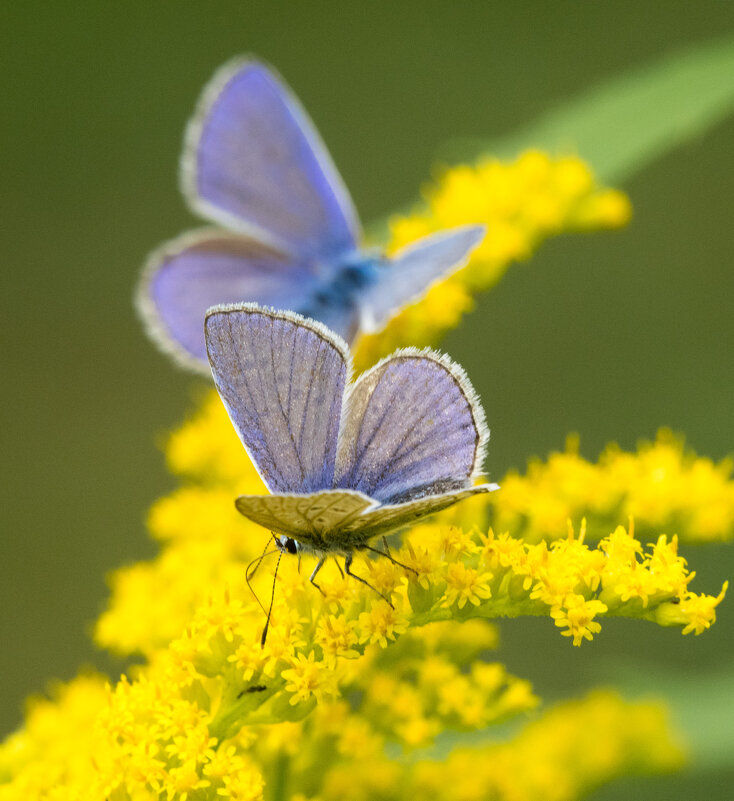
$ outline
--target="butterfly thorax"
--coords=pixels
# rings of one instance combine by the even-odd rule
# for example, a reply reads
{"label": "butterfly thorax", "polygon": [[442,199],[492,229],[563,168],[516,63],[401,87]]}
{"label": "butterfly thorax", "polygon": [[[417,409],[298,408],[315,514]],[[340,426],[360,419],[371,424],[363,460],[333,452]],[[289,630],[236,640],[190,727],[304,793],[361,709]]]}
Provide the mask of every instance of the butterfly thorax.
{"label": "butterfly thorax", "polygon": [[327,555],[332,556],[339,555],[344,556],[367,547],[367,542],[358,539],[353,542],[350,541],[348,545],[343,544],[339,545],[334,542],[329,542],[328,547],[325,542],[321,544],[317,543],[302,542],[293,538],[293,537],[277,533],[274,537],[276,547],[282,553],[292,555],[313,554],[319,557]]}
{"label": "butterfly thorax", "polygon": [[367,288],[377,282],[381,265],[383,261],[377,253],[366,253],[362,251],[349,251],[337,260],[337,266],[324,271],[322,280],[312,293],[308,302],[297,311],[305,316],[320,319],[325,310],[341,308],[354,308],[359,305],[359,296]]}

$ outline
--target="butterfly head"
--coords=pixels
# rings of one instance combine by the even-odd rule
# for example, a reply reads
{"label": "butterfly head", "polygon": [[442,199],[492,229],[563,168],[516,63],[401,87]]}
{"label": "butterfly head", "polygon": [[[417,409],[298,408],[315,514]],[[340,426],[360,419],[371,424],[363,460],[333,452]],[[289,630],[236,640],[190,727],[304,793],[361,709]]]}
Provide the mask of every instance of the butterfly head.
{"label": "butterfly head", "polygon": [[274,538],[276,546],[281,553],[287,553],[293,555],[297,554],[301,548],[300,544],[295,540],[293,538],[282,535],[274,535]]}

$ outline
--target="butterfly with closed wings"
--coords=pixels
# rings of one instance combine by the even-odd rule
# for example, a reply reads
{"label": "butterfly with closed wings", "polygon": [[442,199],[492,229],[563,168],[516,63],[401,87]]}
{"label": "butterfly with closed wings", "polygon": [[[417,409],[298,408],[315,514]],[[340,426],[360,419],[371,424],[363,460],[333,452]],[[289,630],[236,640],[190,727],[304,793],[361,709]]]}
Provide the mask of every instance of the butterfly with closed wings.
{"label": "butterfly with closed wings", "polygon": [[466,226],[433,234],[403,249],[392,257],[359,248],[360,224],[348,193],[317,132],[295,97],[271,69],[254,60],[236,59],[219,70],[207,86],[187,130],[181,164],[181,186],[191,210],[222,227],[197,229],[164,244],[149,257],[137,289],[137,306],[149,335],[182,366],[209,373],[202,324],[207,309],[218,304],[247,301],[291,310],[320,321],[351,343],[359,333],[379,331],[400,308],[420,298],[434,283],[464,264],[485,233],[483,225]]}
{"label": "butterfly with closed wings", "polygon": [[354,550],[370,549],[369,541],[476,494],[496,490],[497,484],[472,484],[481,471],[489,434],[481,405],[462,368],[443,355],[430,350],[405,349],[397,351],[351,382],[351,358],[348,346],[340,336],[322,324],[290,312],[276,311],[253,304],[234,304],[210,308],[205,319],[205,339],[214,382],[238,434],[271,495],[242,495],[234,501],[242,515],[272,531],[281,553],[314,552],[318,561],[310,577],[313,582],[328,556],[343,555],[346,573],[364,582],[350,571]]}

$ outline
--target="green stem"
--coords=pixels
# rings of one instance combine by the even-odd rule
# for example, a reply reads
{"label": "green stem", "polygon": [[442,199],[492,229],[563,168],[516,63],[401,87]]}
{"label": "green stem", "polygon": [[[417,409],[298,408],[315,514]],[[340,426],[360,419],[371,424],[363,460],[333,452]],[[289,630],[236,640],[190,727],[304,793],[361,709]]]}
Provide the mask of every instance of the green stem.
{"label": "green stem", "polygon": [[290,756],[282,750],[273,764],[270,779],[268,786],[269,791],[268,793],[269,801],[285,801],[290,777]]}

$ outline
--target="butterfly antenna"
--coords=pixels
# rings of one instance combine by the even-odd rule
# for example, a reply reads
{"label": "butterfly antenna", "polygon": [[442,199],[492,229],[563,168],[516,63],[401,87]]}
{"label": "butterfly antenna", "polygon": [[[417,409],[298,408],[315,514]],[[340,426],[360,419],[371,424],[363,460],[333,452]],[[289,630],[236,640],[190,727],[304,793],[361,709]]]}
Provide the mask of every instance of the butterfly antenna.
{"label": "butterfly antenna", "polygon": [[[267,550],[270,544],[269,542],[266,542],[265,547],[261,555],[257,558],[252,561],[248,566],[246,570],[246,576],[248,583],[254,576],[262,561],[268,554]],[[275,541],[275,537],[273,534],[273,538]],[[252,567],[252,571],[250,571]]]}
{"label": "butterfly antenna", "polygon": [[384,551],[374,548],[368,545],[364,545],[363,548],[386,558],[392,563],[406,570],[418,575],[418,571],[411,567],[395,559],[392,555],[385,539],[383,538],[386,550]]}
{"label": "butterfly antenna", "polygon": [[247,566],[245,575],[247,584],[250,591],[260,606],[263,612],[267,615],[267,611],[254,590],[251,584],[251,580],[254,576],[264,558],[276,552],[280,549],[268,550],[270,544],[268,541],[261,555],[255,559]]}
{"label": "butterfly antenna", "polygon": [[273,607],[277,575],[279,566],[283,553],[284,552],[280,551],[274,573],[271,597],[269,608],[267,612],[266,622],[261,638],[261,648],[264,648],[269,627]]}

